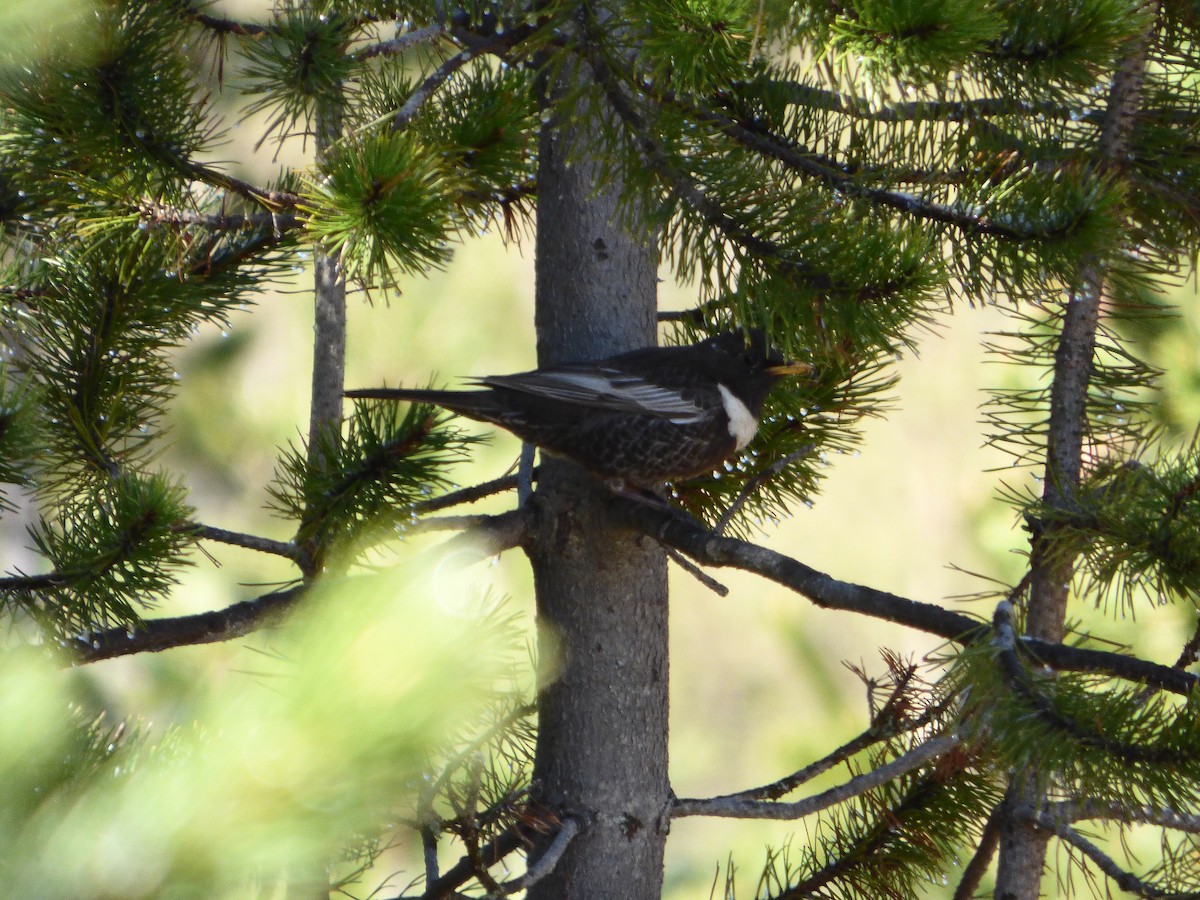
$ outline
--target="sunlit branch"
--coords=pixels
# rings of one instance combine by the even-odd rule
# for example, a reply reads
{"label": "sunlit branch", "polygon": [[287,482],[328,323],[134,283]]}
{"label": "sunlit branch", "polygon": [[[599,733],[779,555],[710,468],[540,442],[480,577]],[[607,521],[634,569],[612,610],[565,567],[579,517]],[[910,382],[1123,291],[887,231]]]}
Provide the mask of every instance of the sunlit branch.
{"label": "sunlit branch", "polygon": [[445,28],[437,23],[402,34],[392,39],[379,42],[363,47],[349,54],[350,58],[362,61],[378,56],[392,56],[401,54],[423,43],[431,43],[446,34]]}
{"label": "sunlit branch", "polygon": [[1073,109],[1060,103],[1032,103],[1005,97],[980,97],[960,101],[932,100],[885,103],[788,80],[773,80],[746,84],[752,91],[764,87],[793,104],[844,114],[871,121],[892,122],[929,121],[961,122],[981,118],[1012,116],[1045,116],[1057,118],[1084,118],[1096,115],[1094,111]]}
{"label": "sunlit branch", "polygon": [[[823,608],[854,612],[886,620],[963,644],[989,638],[992,632],[981,620],[928,603],[919,602],[881,590],[836,579],[793,558],[750,542],[711,533],[692,519],[673,510],[614,496],[610,503],[610,513],[616,521],[683,552],[701,564],[751,571],[795,591]],[[1098,672],[1157,686],[1175,693],[1186,693],[1200,683],[1200,677],[1169,667],[1115,653],[1068,646],[1038,639],[1020,638],[1016,644],[1044,665],[1069,671]]]}
{"label": "sunlit branch", "polygon": [[957,734],[944,734],[932,738],[893,760],[855,777],[840,785],[804,800],[786,803],[743,799],[737,796],[696,799],[677,799],[672,808],[672,817],[699,815],[714,817],[793,820],[808,816],[876,788],[922,766],[960,746],[961,740]]}
{"label": "sunlit branch", "polygon": [[453,556],[464,565],[494,556],[523,544],[532,527],[533,511],[526,506],[499,515],[483,517],[468,528],[438,547],[434,552],[440,556]]}
{"label": "sunlit branch", "polygon": [[1087,800],[1060,801],[1047,804],[1041,813],[1059,823],[1068,824],[1085,820],[1106,820],[1128,823],[1146,824],[1200,835],[1200,814],[1184,813],[1165,807],[1140,807],[1111,801]]}
{"label": "sunlit branch", "polygon": [[1062,238],[1078,225],[1076,221],[1069,221],[1049,230],[1013,227],[980,215],[965,212],[906,193],[867,186],[829,161],[816,160],[808,152],[794,146],[784,137],[751,127],[717,112],[676,101],[689,115],[717,129],[748,149],[773,159],[794,171],[824,183],[829,187],[848,196],[857,197],[914,217],[952,226],[966,233],[986,235],[1016,241],[1044,241]]}

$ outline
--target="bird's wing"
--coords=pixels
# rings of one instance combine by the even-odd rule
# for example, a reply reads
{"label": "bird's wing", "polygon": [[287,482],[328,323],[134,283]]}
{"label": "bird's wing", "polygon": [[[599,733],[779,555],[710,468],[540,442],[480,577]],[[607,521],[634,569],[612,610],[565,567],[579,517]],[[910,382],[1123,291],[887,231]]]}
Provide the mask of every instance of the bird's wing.
{"label": "bird's wing", "polygon": [[568,367],[564,366],[511,375],[491,376],[479,380],[481,384],[518,391],[541,397],[598,409],[655,416],[680,424],[695,422],[704,416],[704,411],[695,399],[683,395],[679,390],[651,382],[639,376],[615,369],[599,367]]}

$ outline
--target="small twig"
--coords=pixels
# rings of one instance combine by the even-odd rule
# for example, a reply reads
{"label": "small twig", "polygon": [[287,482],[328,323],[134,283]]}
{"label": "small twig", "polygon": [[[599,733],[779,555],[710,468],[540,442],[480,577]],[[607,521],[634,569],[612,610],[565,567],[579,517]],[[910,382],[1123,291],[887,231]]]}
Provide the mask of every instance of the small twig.
{"label": "small twig", "polygon": [[672,818],[697,815],[734,818],[792,820],[808,816],[871,790],[922,766],[960,746],[961,740],[957,734],[944,734],[932,738],[893,760],[855,777],[840,785],[803,800],[787,803],[721,797],[697,799],[677,799],[672,806]]}
{"label": "small twig", "polygon": [[978,846],[964,870],[962,877],[951,900],[972,900],[987,871],[999,845],[1000,825],[1003,814],[1003,804],[997,804],[993,809],[984,827]]}
{"label": "small twig", "polygon": [[1145,824],[1195,834],[1200,833],[1200,814],[1183,813],[1167,807],[1144,807],[1130,806],[1118,802],[1087,800],[1063,801],[1047,804],[1041,813],[1060,823],[1068,824],[1084,820],[1110,820],[1125,823]]}
{"label": "small twig", "polygon": [[499,886],[501,896],[507,896],[532,886],[552,872],[571,842],[581,829],[581,822],[575,817],[565,817],[557,833],[542,855],[531,865],[523,875],[505,882]]}
{"label": "small twig", "polygon": [[694,577],[704,586],[723,598],[728,596],[730,592],[726,586],[710,576],[676,550],[667,547],[667,557],[677,564],[686,572]]}
{"label": "small twig", "polygon": [[226,530],[193,522],[178,525],[175,530],[191,534],[199,538],[279,556],[294,561],[299,559],[301,549],[293,542],[275,540],[259,536]]}
{"label": "small twig", "polygon": [[776,800],[854,756],[874,744],[925,726],[931,721],[936,711],[931,709],[921,716],[907,723],[898,723],[895,717],[896,705],[908,684],[900,684],[868,729],[820,759],[772,783],[716,798],[723,800]]}
{"label": "small twig", "polygon": [[729,523],[745,504],[749,497],[759,486],[791,464],[809,454],[817,445],[810,443],[787,455],[761,470],[748,480],[733,502],[722,515],[712,530],[718,535],[723,534]]}
{"label": "small twig", "polygon": [[448,58],[419,85],[392,116],[391,131],[396,132],[404,129],[432,94],[456,72],[474,58],[475,54],[470,49],[465,49]]}
{"label": "small twig", "polygon": [[358,61],[363,61],[381,55],[393,56],[403,53],[422,43],[432,42],[446,34],[445,28],[437,23],[428,26],[401,34],[394,38],[369,45],[348,54],[348,58]]}
{"label": "small twig", "polygon": [[[451,492],[442,496],[414,503],[409,509],[413,514],[419,515],[442,510],[457,505],[471,503],[484,498],[513,489],[518,486],[518,475],[510,475]],[[536,469],[532,476],[536,478]]]}

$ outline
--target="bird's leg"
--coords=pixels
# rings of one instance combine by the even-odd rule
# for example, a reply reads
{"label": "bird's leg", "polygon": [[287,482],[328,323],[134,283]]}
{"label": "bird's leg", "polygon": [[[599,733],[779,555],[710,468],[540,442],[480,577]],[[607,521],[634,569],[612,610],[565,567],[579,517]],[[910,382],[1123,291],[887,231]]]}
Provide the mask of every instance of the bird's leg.
{"label": "bird's leg", "polygon": [[524,506],[532,494],[532,488],[534,464],[535,445],[525,442],[522,446],[517,469],[517,492],[518,506]]}
{"label": "bird's leg", "polygon": [[618,478],[609,478],[604,482],[613,493],[618,495],[650,506],[671,508],[666,491],[662,486],[650,487],[635,485],[624,479]]}

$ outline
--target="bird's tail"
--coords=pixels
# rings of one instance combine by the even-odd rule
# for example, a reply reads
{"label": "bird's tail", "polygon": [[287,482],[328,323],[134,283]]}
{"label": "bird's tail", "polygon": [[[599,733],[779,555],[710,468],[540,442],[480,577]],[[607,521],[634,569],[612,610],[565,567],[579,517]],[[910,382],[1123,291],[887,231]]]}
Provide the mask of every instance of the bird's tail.
{"label": "bird's tail", "polygon": [[435,405],[467,417],[481,421],[496,422],[503,418],[504,410],[490,391],[454,391],[429,389],[382,388],[345,390],[344,395],[354,399],[375,399],[398,400]]}

